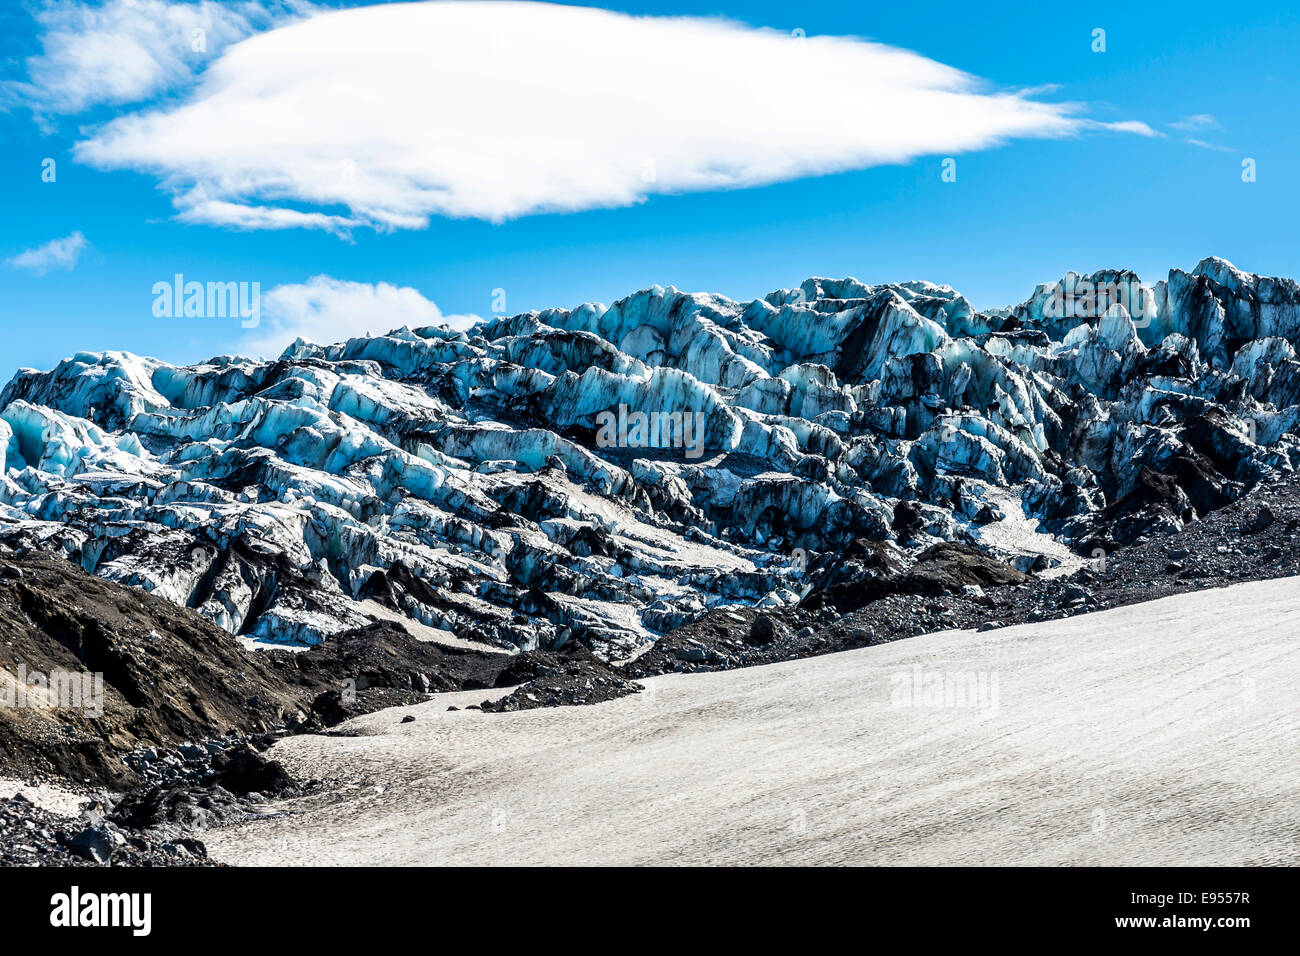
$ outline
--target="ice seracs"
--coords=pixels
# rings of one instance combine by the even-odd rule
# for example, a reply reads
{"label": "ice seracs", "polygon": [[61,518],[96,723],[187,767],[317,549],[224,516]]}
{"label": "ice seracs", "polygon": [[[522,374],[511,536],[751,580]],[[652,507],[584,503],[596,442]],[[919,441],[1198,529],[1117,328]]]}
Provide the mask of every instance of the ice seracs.
{"label": "ice seracs", "polygon": [[[657,635],[719,605],[792,603],[840,548],[861,537],[915,551],[939,538],[981,542],[1024,567],[1060,561],[1064,545],[1086,555],[1189,520],[1238,496],[1266,475],[1295,467],[1300,409],[1300,285],[1248,274],[1217,258],[1149,286],[1124,269],[1069,275],[1012,308],[980,312],[951,287],[916,281],[878,285],[821,277],[749,302],[655,286],[616,302],[494,318],[465,331],[410,327],[324,346],[299,339],[274,362],[225,355],[185,368],[119,352],[79,353],[48,372],[22,370],[0,396],[0,538],[13,545],[59,549],[98,575],[152,590],[258,642],[310,644],[365,622],[375,606],[464,639],[515,649],[582,641],[610,658],[633,653]],[[630,421],[692,423],[691,441],[639,441],[639,431],[605,427],[621,413]],[[1033,533],[997,534],[993,528],[1009,511]]]}

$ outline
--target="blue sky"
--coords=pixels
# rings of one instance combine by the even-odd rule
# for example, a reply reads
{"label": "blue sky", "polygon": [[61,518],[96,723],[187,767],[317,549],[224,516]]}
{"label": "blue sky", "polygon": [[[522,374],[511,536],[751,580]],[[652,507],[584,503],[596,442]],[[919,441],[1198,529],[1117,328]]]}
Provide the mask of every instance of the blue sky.
{"label": "blue sky", "polygon": [[[607,5],[606,9],[657,16],[718,16],[787,33],[867,37],[983,78],[991,91],[1055,86],[1032,100],[1082,103],[1079,115],[1094,124],[1141,122],[1158,136],[1091,127],[1062,138],[1010,137],[999,146],[956,149],[957,181],[942,182],[942,146],[894,162],[740,188],[675,190],[616,207],[487,216],[470,202],[468,215],[427,214],[427,224],[368,223],[339,232],[313,228],[235,229],[203,216],[184,221],[180,186],[144,162],[93,162],[74,150],[114,120],[140,110],[176,108],[195,96],[193,80],[179,80],[137,101],[65,107],[32,115],[27,89],[43,40],[39,3],[0,12],[0,60],[9,89],[0,104],[5,151],[0,152],[0,259],[4,341],[0,379],[22,366],[46,367],[79,350],[123,349],[182,363],[241,348],[251,337],[232,319],[156,317],[152,286],[178,272],[194,280],[258,282],[264,294],[278,286],[298,287],[312,277],[412,287],[447,314],[489,314],[501,288],[508,312],[613,299],[655,283],[749,299],[815,274],[885,281],[924,278],[953,285],[980,307],[1008,304],[1069,269],[1129,266],[1150,281],[1215,254],[1258,274],[1297,275],[1300,134],[1291,118],[1300,95],[1300,21],[1281,3],[1242,4],[1225,16],[1222,4],[852,3],[682,2]],[[74,263],[56,263],[40,274],[12,258],[76,232],[86,240]],[[153,140],[147,147],[188,168],[213,152],[213,143]],[[534,166],[512,148],[512,128],[505,122],[493,135],[509,178]],[[801,129],[785,113],[762,147],[782,154],[782,138],[825,137],[827,128]],[[725,52],[726,67],[743,86],[778,66],[771,58],[748,63]],[[283,208],[356,219],[337,204],[315,207],[299,193],[279,204]],[[850,108],[837,113],[855,144],[876,135]],[[676,121],[668,108],[643,122],[647,143]],[[1241,181],[1245,157],[1256,162],[1257,182]],[[57,162],[56,182],[42,182],[42,161]],[[1105,29],[1106,52],[1091,51],[1095,28]],[[743,120],[729,110],[715,120],[724,129]],[[595,175],[584,165],[574,174],[585,184]]]}

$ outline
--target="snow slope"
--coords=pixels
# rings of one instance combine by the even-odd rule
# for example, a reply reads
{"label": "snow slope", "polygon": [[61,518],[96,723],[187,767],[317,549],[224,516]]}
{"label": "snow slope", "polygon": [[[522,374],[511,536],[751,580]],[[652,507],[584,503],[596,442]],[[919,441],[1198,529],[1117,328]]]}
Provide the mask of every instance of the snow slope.
{"label": "snow slope", "polygon": [[[980,633],[948,632],[850,652],[746,670],[653,678],[646,693],[595,706],[494,714],[445,708],[479,701],[483,692],[443,696],[423,705],[371,714],[348,725],[357,737],[291,737],[272,751],[295,773],[338,781],[330,794],[283,807],[307,811],[210,833],[207,843],[216,858],[236,864],[565,864],[730,863],[1222,865],[1300,862],[1300,707],[1300,589],[1296,578],[1205,591],[1065,620]],[[923,692],[930,675],[983,674],[984,695],[967,701],[981,706],[926,706],[924,693],[909,703],[902,693],[920,666]]]}

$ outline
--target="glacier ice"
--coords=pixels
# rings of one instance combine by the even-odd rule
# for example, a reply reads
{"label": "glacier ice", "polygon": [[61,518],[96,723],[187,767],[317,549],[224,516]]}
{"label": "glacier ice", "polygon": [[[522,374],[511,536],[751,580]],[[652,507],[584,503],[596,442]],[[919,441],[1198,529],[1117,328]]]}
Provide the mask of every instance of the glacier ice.
{"label": "glacier ice", "polygon": [[[226,355],[183,368],[121,352],[79,353],[46,372],[24,368],[0,394],[0,538],[15,546],[57,549],[95,574],[153,591],[257,642],[306,645],[365,622],[375,606],[463,639],[521,650],[579,640],[609,656],[623,656],[714,606],[792,604],[808,589],[806,555],[832,554],[861,537],[916,551],[939,538],[981,542],[1023,564],[1035,534],[1057,561],[1066,544],[1084,555],[1196,518],[1300,458],[1300,285],[1247,273],[1218,258],[1148,286],[1126,269],[1067,275],[1012,308],[978,311],[952,287],[917,281],[877,285],[820,277],[749,302],[655,286],[614,302],[492,318],[464,331],[410,327],[324,346],[298,340],[273,362]],[[600,426],[619,412],[699,417],[703,440],[697,448],[611,438]],[[1147,474],[1171,475],[1178,493],[1153,504]]]}

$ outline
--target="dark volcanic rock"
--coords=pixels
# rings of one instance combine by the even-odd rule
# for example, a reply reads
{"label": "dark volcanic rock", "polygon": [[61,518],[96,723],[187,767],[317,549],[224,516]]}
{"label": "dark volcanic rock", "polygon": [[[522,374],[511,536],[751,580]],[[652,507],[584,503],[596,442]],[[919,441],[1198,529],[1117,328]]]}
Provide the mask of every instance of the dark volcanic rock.
{"label": "dark volcanic rock", "polygon": [[217,753],[212,759],[213,783],[240,797],[254,792],[269,796],[277,796],[297,791],[297,785],[280,764],[266,758],[247,744],[240,745]]}
{"label": "dark volcanic rock", "polygon": [[496,676],[493,687],[509,687],[521,684],[555,673],[571,664],[583,664],[609,671],[611,667],[582,645],[568,644],[556,651],[538,651],[522,652],[509,658],[507,665]]}
{"label": "dark volcanic rock", "polygon": [[173,837],[135,831],[106,819],[96,810],[87,810],[78,818],[62,817],[41,808],[20,796],[0,801],[0,866],[63,866],[67,867],[110,866],[142,867],[199,866],[210,865],[203,842],[188,836]]}
{"label": "dark volcanic rock", "polygon": [[85,828],[63,836],[62,841],[69,849],[78,855],[94,863],[104,864],[110,861],[117,847],[114,834],[104,824]]}
{"label": "dark volcanic rock", "polygon": [[1246,529],[1249,533],[1258,533],[1265,530],[1271,526],[1276,519],[1273,510],[1267,505],[1261,505]]}
{"label": "dark volcanic rock", "polygon": [[220,787],[194,788],[182,787],[153,787],[128,794],[111,812],[109,819],[118,826],[157,835],[162,838],[173,839],[195,831],[212,828],[244,819],[250,812],[250,803]]}
{"label": "dark volcanic rock", "polygon": [[803,602],[805,606],[816,609],[828,604],[841,613],[847,613],[893,594],[909,594],[935,596],[946,593],[960,593],[966,586],[995,587],[1024,583],[1029,580],[1028,575],[970,546],[952,542],[944,542],[931,547],[920,554],[914,566],[903,574],[872,577],[815,590]]}
{"label": "dark volcanic rock", "polygon": [[517,656],[441,645],[413,638],[401,624],[385,621],[339,633],[323,644],[298,652],[264,651],[275,672],[309,701],[305,718],[294,728],[301,732],[318,732],[374,710],[417,703],[434,693],[495,687],[500,673],[516,662]]}
{"label": "dark volcanic rock", "polygon": [[747,640],[749,644],[765,645],[770,644],[787,635],[788,629],[780,619],[772,615],[759,613],[754,619],[749,629]]}
{"label": "dark volcanic rock", "polygon": [[922,552],[913,568],[900,579],[897,593],[911,593],[929,595],[960,592],[965,586],[996,587],[1025,583],[1030,577],[1009,565],[971,547],[957,543],[940,543]]}
{"label": "dark volcanic rock", "polygon": [[[485,700],[480,706],[484,712],[507,712],[551,706],[578,706],[594,704],[641,692],[643,688],[620,670],[587,653],[580,652],[569,655],[551,655],[533,654],[515,670],[507,672],[514,678],[528,673],[528,679],[502,698],[495,700]],[[504,675],[498,686],[509,686],[510,679]]]}

